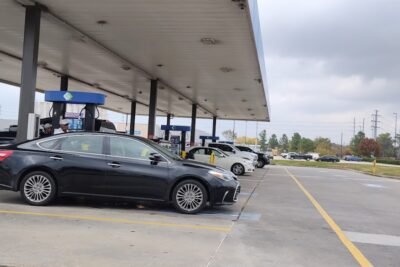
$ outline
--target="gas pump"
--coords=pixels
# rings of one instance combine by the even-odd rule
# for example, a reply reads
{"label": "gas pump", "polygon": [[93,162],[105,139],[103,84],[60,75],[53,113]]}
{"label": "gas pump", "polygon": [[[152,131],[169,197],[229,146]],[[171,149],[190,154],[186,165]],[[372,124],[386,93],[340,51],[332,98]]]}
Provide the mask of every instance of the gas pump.
{"label": "gas pump", "polygon": [[205,146],[205,141],[208,140],[212,140],[212,142],[215,142],[220,139],[219,138],[218,136],[201,136],[198,138],[200,138],[202,142],[202,146]]}
{"label": "gas pump", "polygon": [[[177,131],[181,132],[180,139],[178,135],[171,135],[170,139],[171,145],[174,145],[175,147],[174,149],[179,152],[180,151],[180,153],[177,153],[182,155],[185,153],[186,143],[186,132],[190,131],[192,127],[188,126],[168,125],[161,125],[161,130]],[[179,144],[179,139],[180,141],[180,146]]]}
{"label": "gas pump", "polygon": [[72,91],[45,91],[45,101],[49,102],[53,102],[52,123],[54,129],[59,127],[59,123],[62,116],[61,112],[64,105],[69,104],[83,104],[86,106],[84,107],[85,113],[84,118],[82,122],[83,130],[88,131],[95,131],[95,115],[96,109],[98,105],[104,105],[105,101],[105,95],[97,93],[80,92]]}

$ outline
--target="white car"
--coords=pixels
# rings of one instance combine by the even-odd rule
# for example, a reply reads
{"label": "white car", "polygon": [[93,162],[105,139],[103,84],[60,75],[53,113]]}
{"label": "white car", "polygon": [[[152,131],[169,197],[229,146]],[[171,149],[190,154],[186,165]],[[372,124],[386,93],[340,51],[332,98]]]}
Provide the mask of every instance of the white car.
{"label": "white car", "polygon": [[257,164],[258,159],[258,155],[254,153],[251,152],[241,151],[233,145],[232,144],[224,143],[210,143],[209,142],[208,147],[217,148],[221,150],[226,154],[231,155],[235,155],[235,156],[243,158],[247,160],[252,161],[253,166],[256,166]]}
{"label": "white car", "polygon": [[215,165],[230,171],[237,175],[242,175],[245,173],[250,173],[254,171],[254,167],[253,162],[234,155],[229,155],[220,150],[220,149],[208,147],[195,147],[190,149],[187,154],[187,158],[190,159],[206,163],[210,163],[210,158],[212,153],[214,153],[215,159]]}

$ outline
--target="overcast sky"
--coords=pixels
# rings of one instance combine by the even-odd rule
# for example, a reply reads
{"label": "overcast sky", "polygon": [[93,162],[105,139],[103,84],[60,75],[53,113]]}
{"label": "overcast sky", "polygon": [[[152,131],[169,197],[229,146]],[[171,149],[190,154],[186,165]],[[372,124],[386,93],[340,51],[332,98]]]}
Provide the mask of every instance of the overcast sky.
{"label": "overcast sky", "polygon": [[[286,133],[290,136],[296,131],[304,136],[312,138],[319,136],[328,137],[339,144],[342,131],[346,144],[353,134],[353,119],[356,118],[356,130],[362,128],[362,120],[365,119],[365,133],[371,136],[371,115],[377,108],[381,116],[378,133],[387,132],[394,133],[394,112],[400,112],[399,103],[400,95],[400,1],[378,0],[309,0],[305,1],[291,0],[259,0],[259,6],[262,34],[268,79],[268,87],[271,104],[271,123],[247,123],[247,132],[249,136],[255,136],[256,130],[266,128],[269,135]],[[1,108],[0,118],[17,118],[18,90],[7,90],[4,85],[0,85],[0,102]],[[217,130],[219,134],[224,130],[233,127],[233,121],[220,121]],[[211,131],[211,121],[201,120],[197,124],[201,130]],[[236,129],[239,135],[244,135],[246,131],[245,122],[236,122]],[[174,124],[190,124],[186,119],[174,119]],[[146,118],[140,117],[137,122],[146,122]],[[165,123],[165,119],[159,118],[158,123]]]}

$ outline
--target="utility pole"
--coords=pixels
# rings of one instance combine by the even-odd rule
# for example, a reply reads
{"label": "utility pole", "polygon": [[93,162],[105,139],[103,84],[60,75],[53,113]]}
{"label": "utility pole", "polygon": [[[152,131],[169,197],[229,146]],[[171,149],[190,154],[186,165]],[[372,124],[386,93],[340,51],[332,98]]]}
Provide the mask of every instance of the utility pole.
{"label": "utility pole", "polygon": [[365,132],[365,118],[363,118],[362,131],[364,134]]}
{"label": "utility pole", "polygon": [[257,150],[258,140],[258,121],[256,121],[256,134],[255,147]]}
{"label": "utility pole", "polygon": [[379,117],[378,113],[378,109],[377,111],[376,109],[374,114],[371,114],[372,118],[371,122],[372,124],[372,133],[375,140],[377,137],[378,124],[381,121],[378,121],[378,117]]}
{"label": "utility pole", "polygon": [[397,115],[398,115],[396,111],[395,113],[393,113],[395,117],[395,125],[394,138],[395,148],[397,145]]}
{"label": "utility pole", "polygon": [[353,125],[353,136],[357,135],[356,134],[356,119],[354,116]]}
{"label": "utility pole", "polygon": [[245,122],[245,144],[247,144],[247,119]]}
{"label": "utility pole", "polygon": [[233,129],[232,138],[233,140],[231,141],[235,142],[235,120],[233,120]]}

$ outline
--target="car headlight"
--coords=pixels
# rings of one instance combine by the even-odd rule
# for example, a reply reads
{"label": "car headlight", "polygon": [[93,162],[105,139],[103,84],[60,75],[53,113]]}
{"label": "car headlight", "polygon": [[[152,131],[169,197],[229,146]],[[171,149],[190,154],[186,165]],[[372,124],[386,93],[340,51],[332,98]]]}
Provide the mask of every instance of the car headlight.
{"label": "car headlight", "polygon": [[244,157],[242,158],[249,161],[251,161],[251,159]]}
{"label": "car headlight", "polygon": [[233,179],[232,177],[228,177],[223,174],[223,173],[211,170],[208,173],[219,179],[226,181],[234,180]]}

